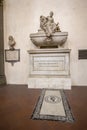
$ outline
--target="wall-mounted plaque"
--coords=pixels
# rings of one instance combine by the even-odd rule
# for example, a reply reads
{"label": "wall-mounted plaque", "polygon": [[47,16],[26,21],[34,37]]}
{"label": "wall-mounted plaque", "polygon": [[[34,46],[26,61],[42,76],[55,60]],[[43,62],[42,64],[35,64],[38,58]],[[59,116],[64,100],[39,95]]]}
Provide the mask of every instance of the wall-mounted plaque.
{"label": "wall-mounted plaque", "polygon": [[12,50],[5,50],[5,61],[7,62],[11,62],[12,63],[20,61],[20,49],[16,49]]}
{"label": "wall-mounted plaque", "polygon": [[79,50],[78,53],[78,58],[81,59],[87,59],[87,49],[82,49],[84,50]]}

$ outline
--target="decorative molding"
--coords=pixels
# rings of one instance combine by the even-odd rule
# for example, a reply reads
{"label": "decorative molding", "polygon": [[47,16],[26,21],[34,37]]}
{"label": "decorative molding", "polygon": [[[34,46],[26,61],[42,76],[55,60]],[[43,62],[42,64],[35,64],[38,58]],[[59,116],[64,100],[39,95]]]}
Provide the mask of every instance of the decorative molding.
{"label": "decorative molding", "polygon": [[[69,54],[70,56],[69,50],[66,52],[62,50],[61,49],[61,53],[59,49],[59,51],[54,49],[55,50],[45,50],[45,48],[43,52],[41,49],[41,53],[39,50],[34,52],[34,51],[31,52],[29,56],[30,56],[30,75],[35,76],[35,75],[42,76],[68,76],[70,74],[69,67]],[[55,52],[56,50],[56,54]]]}

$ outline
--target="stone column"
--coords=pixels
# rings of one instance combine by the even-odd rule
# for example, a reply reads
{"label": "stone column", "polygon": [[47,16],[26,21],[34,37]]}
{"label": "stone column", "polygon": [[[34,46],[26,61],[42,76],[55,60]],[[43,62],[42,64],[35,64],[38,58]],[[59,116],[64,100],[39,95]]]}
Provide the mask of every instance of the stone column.
{"label": "stone column", "polygon": [[2,0],[0,0],[0,85],[5,84],[6,84],[6,80],[4,70],[4,45],[3,32],[4,34],[3,29],[3,7]]}

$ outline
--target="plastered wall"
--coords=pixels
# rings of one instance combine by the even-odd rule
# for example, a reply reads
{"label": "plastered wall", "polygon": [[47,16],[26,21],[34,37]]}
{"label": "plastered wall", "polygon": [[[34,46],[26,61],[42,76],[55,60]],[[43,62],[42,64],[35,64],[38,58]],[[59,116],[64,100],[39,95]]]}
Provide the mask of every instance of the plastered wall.
{"label": "plastered wall", "polygon": [[9,84],[27,84],[28,77],[29,73],[29,56],[27,52],[27,50],[31,49],[36,48],[32,43],[29,38],[30,33],[36,33],[39,28],[39,19],[40,15],[48,16],[50,11],[54,11],[54,16],[55,22],[59,22],[60,27],[61,31],[65,31],[69,33],[68,39],[67,42],[68,46],[71,50],[70,63],[70,69],[71,73],[72,85],[87,85],[87,60],[78,60],[78,50],[81,49],[87,49],[87,0],[38,0],[5,0],[4,3],[4,45],[5,49],[8,49],[8,36],[11,35],[15,38],[16,44],[15,48],[20,49],[20,62],[15,63],[13,67],[10,63],[5,62],[5,73],[8,85]]}

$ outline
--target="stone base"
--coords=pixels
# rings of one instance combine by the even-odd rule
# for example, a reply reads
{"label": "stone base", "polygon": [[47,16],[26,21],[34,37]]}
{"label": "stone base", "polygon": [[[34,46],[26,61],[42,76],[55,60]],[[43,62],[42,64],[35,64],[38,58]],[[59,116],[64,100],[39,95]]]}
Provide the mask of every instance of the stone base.
{"label": "stone base", "polygon": [[48,78],[42,77],[43,78],[35,77],[29,77],[28,82],[28,88],[41,88],[54,89],[71,89],[71,78],[69,77],[65,78],[67,77],[58,78],[60,77],[56,78],[58,77],[52,78],[54,77],[50,78],[52,77]]}

